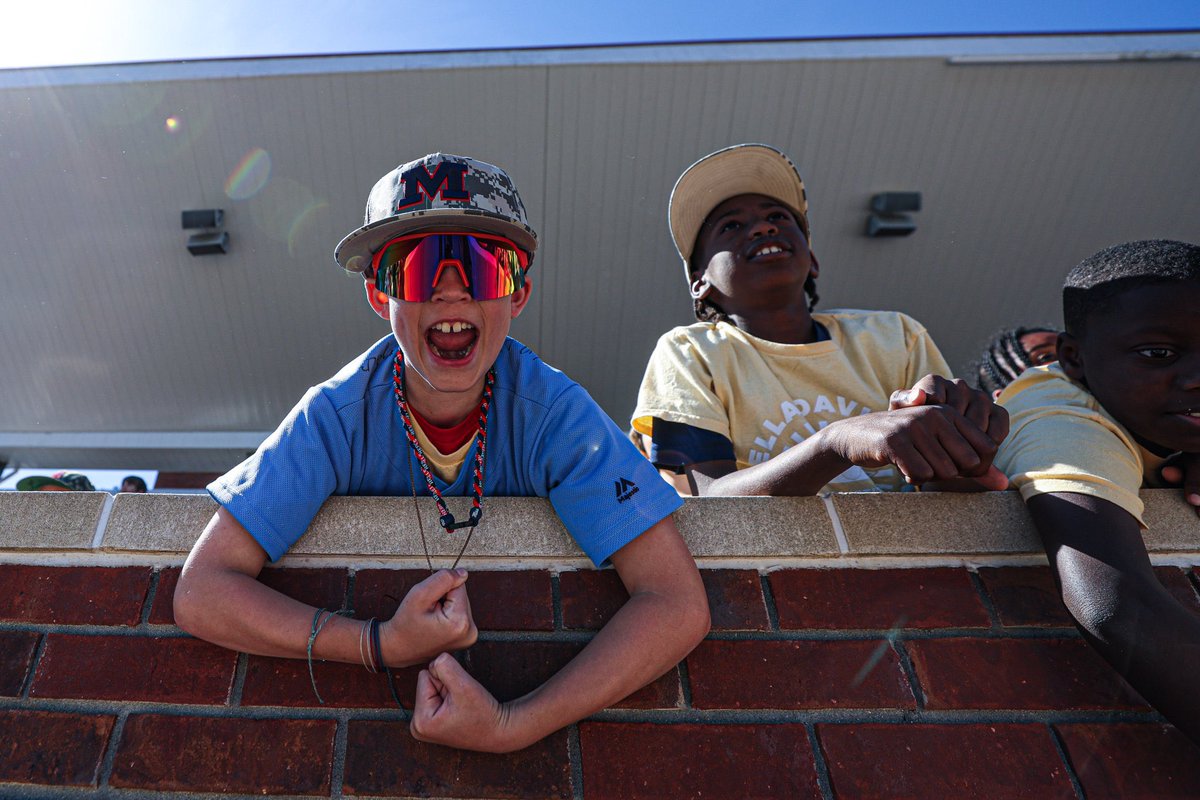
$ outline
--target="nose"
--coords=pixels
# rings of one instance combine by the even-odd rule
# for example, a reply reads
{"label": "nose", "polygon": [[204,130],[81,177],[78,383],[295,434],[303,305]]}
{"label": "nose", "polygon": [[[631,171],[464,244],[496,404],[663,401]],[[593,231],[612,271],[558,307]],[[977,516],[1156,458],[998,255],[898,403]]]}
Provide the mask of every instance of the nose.
{"label": "nose", "polygon": [[440,263],[434,282],[433,300],[452,301],[470,297],[463,267],[460,261],[453,259],[446,259]]}
{"label": "nose", "polygon": [[1193,351],[1180,361],[1177,366],[1176,379],[1181,388],[1188,391],[1200,391],[1200,352]]}
{"label": "nose", "polygon": [[750,227],[750,234],[752,238],[758,238],[762,236],[773,235],[777,234],[779,229],[775,222],[765,217],[755,220]]}

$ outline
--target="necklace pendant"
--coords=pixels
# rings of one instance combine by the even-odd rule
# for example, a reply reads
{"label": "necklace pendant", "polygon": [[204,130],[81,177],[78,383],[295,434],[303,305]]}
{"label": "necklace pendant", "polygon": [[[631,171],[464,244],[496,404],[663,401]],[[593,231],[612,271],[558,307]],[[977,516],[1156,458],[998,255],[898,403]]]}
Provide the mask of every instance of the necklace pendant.
{"label": "necklace pendant", "polygon": [[444,529],[449,532],[469,527],[475,527],[478,523],[478,518],[473,509],[470,518],[462,522],[456,522],[453,516],[449,514],[441,517],[441,523]]}

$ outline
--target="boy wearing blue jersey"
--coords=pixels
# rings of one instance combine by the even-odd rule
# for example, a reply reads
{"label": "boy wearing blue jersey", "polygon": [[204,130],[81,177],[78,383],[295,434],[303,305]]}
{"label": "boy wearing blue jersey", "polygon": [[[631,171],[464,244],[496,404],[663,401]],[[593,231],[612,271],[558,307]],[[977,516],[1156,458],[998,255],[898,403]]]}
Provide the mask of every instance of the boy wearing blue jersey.
{"label": "boy wearing blue jersey", "polygon": [[[681,501],[583,389],[507,335],[531,295],[528,273],[538,242],[512,180],[499,167],[461,156],[431,154],[387,173],[368,197],[365,224],[338,244],[334,258],[347,271],[363,273],[368,302],[393,331],[325,383],[312,388],[256,453],[207,488],[220,507],[185,563],[174,600],[178,624],[200,638],[253,654],[362,663],[367,669],[427,664],[419,675],[410,730],[417,739],[496,753],[519,749],[622,698],[667,671],[703,639],[709,624],[706,596],[695,566],[671,518]],[[325,499],[331,495],[411,496],[434,505],[447,532],[479,524],[488,496],[547,496],[576,542],[598,566],[611,561],[631,598],[576,658],[540,688],[509,703],[498,703],[449,653],[472,645],[476,637],[464,569],[441,570],[408,592],[392,619],[372,622],[331,615],[279,594],[255,579],[268,559],[277,560],[302,535]],[[455,520],[441,497],[470,496],[473,504],[467,520]]]}

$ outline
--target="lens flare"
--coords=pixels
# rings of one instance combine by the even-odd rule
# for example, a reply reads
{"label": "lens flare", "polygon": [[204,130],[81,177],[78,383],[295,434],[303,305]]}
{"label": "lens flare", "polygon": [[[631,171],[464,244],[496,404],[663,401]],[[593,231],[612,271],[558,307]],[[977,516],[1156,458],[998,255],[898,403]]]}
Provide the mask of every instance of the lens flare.
{"label": "lens flare", "polygon": [[268,182],[271,170],[271,160],[268,152],[260,147],[255,147],[246,153],[228,176],[224,184],[225,195],[234,200],[246,200],[258,193]]}
{"label": "lens flare", "polygon": [[167,132],[172,133],[177,132],[181,126],[181,122],[179,118],[175,116],[169,116],[165,121],[164,127]]}

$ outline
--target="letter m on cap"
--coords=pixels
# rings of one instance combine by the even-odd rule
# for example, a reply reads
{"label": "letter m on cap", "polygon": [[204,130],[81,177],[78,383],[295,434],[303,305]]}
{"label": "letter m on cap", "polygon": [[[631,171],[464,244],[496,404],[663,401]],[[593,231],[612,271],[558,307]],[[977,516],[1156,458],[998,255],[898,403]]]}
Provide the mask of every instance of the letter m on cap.
{"label": "letter m on cap", "polygon": [[425,198],[431,201],[440,194],[442,201],[467,201],[471,198],[465,187],[465,175],[469,166],[465,164],[444,161],[439,163],[432,175],[423,164],[401,173],[401,178],[405,191],[396,206],[396,212],[418,204]]}

